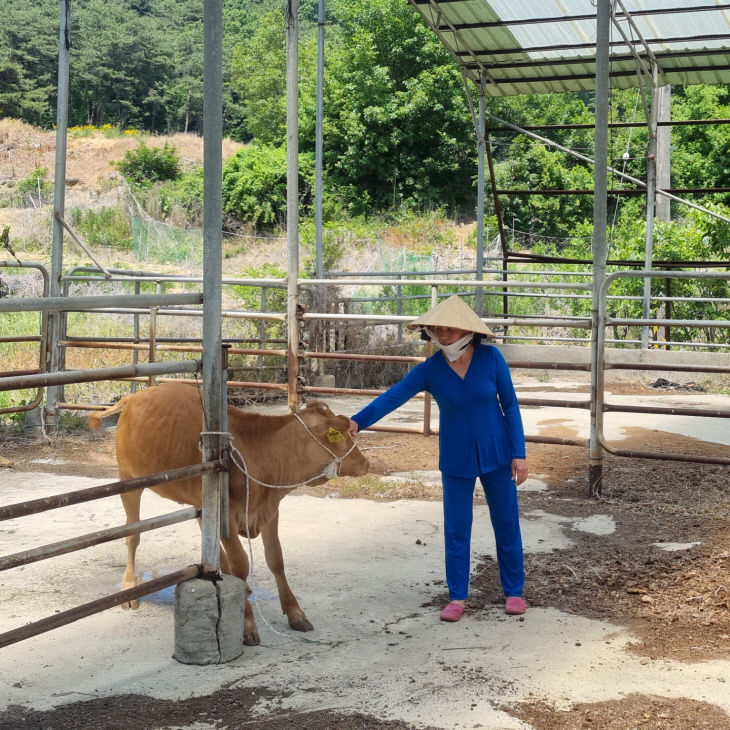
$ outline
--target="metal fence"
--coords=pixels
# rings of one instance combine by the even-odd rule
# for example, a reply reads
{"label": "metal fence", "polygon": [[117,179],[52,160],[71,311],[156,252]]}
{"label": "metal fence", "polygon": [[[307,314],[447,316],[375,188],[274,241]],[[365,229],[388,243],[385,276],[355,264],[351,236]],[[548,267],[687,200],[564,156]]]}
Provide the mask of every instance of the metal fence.
{"label": "metal fence", "polygon": [[[42,312],[40,335],[10,337],[5,340],[39,342],[40,371],[0,373],[0,391],[47,386],[115,379],[152,383],[166,375],[198,374],[202,364],[197,359],[156,362],[158,352],[201,352],[202,337],[160,337],[157,328],[162,317],[203,318],[201,292],[164,293],[165,286],[200,286],[201,279],[139,272],[110,271],[111,279],[94,269],[78,269],[64,279],[65,286],[110,282],[133,287],[134,294],[71,296],[0,300],[0,313],[23,311]],[[483,316],[484,323],[500,331],[498,342],[511,368],[594,372],[591,399],[580,401],[555,398],[518,398],[521,406],[587,409],[598,415],[592,435],[606,452],[619,456],[730,465],[730,458],[625,450],[612,447],[603,436],[603,413],[610,412],[668,414],[692,417],[730,418],[730,409],[667,408],[613,404],[605,400],[603,386],[604,371],[612,369],[655,370],[730,375],[730,363],[723,355],[720,362],[708,362],[709,353],[655,351],[651,363],[633,341],[622,340],[623,350],[606,350],[608,327],[685,327],[705,330],[730,327],[728,319],[692,320],[625,318],[606,315],[605,301],[611,301],[610,288],[619,278],[667,278],[730,281],[729,273],[638,271],[609,274],[599,292],[603,305],[596,318],[559,315]],[[307,348],[300,342],[295,369],[286,364],[288,350],[274,346],[286,341],[285,337],[269,339],[261,329],[255,337],[231,338],[229,353],[262,358],[280,358],[285,382],[228,380],[229,387],[278,390],[289,394],[291,403],[307,393],[379,395],[383,388],[359,389],[308,383],[301,366],[306,360],[410,364],[422,361],[424,357]],[[43,321],[50,312],[87,312],[131,318],[133,331],[130,336],[94,337],[67,333],[65,320],[59,348],[128,349],[134,362],[114,367],[46,372],[43,364],[48,348]],[[337,311],[308,311],[301,304],[297,311],[298,324],[336,329],[346,326],[399,328],[412,320],[414,315],[356,313],[349,305],[367,300],[383,303],[386,297],[350,297],[341,289],[411,287],[416,283],[409,279],[343,278],[299,281],[304,300],[316,303],[318,286],[338,293],[327,306]],[[416,284],[427,289],[431,306],[452,290],[543,297],[587,296],[592,286],[586,282],[419,279]],[[220,469],[220,461],[205,461],[201,464],[164,473],[0,508],[0,521],[140,488],[186,475],[207,474]],[[1,647],[201,574],[200,567],[194,566],[0,635]],[[0,571],[139,532],[198,517],[198,509],[188,508],[152,520],[104,530],[0,558]],[[284,280],[223,279],[223,285],[259,288],[260,311],[223,310],[223,319],[289,324],[281,311],[268,311],[266,292],[287,287]],[[430,395],[425,394],[422,429],[374,425],[371,430],[430,433]],[[527,435],[527,441],[589,448],[590,440]],[[58,401],[53,407],[92,410],[103,405]],[[554,330],[586,332],[583,338],[558,337]],[[554,343],[579,342],[565,357],[565,347]],[[147,351],[148,363],[137,362],[139,352]],[[530,343],[535,338],[553,343],[537,346]],[[549,335],[529,334],[529,330],[547,330]],[[141,292],[153,283],[155,294]],[[147,324],[146,337],[142,331],[143,317]],[[258,347],[239,347],[254,342]],[[333,340],[323,337],[323,345]]]}
{"label": "metal fence", "polygon": [[[174,373],[198,373],[201,368],[200,360],[182,360],[173,362],[138,364],[108,368],[52,372],[45,371],[19,374],[15,373],[0,377],[0,391],[30,388],[41,388],[51,385],[57,386],[70,383],[88,382],[142,375],[152,376]],[[0,314],[11,312],[43,312],[43,322],[48,312],[91,311],[111,307],[137,306],[150,307],[199,304],[203,299],[200,293],[178,294],[71,297],[48,297],[0,300]],[[221,470],[218,461],[205,461],[200,464],[168,472],[28,502],[0,507],[0,520],[7,520],[138,489],[184,476],[201,475]],[[200,575],[200,566],[193,566],[156,580],[23,626],[0,635],[0,647],[25,639],[108,608]],[[99,531],[68,540],[43,546],[0,558],[0,571],[64,554],[132,534],[200,517],[198,508],[189,508],[154,519]],[[41,354],[49,349],[43,327],[40,334]]]}

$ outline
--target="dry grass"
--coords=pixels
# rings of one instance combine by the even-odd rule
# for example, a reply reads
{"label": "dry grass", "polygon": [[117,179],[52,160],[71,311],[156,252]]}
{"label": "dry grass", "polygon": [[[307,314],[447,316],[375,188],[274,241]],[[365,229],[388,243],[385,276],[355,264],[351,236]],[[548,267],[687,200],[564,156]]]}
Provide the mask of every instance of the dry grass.
{"label": "dry grass", "polygon": [[[167,136],[131,135],[115,137],[96,132],[85,136],[69,135],[67,146],[67,178],[79,181],[69,190],[102,187],[113,170],[112,163],[121,160],[127,151],[136,148],[142,137],[149,146],[160,147],[167,143],[176,148],[184,164],[189,166],[203,164],[203,138],[196,135],[179,133]],[[23,179],[37,167],[45,167],[52,173],[55,163],[56,132],[39,129],[16,119],[0,119],[0,182]],[[228,158],[244,145],[229,139],[223,139],[223,158]]]}

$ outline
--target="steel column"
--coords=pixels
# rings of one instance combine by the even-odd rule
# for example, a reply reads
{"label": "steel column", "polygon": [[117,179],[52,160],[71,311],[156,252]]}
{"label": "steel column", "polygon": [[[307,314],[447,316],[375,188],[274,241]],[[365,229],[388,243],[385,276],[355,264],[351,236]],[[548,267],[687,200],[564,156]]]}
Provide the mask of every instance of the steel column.
{"label": "steel column", "polygon": [[[644,268],[648,271],[652,269],[653,251],[653,236],[656,200],[657,156],[657,123],[659,98],[657,81],[658,71],[655,63],[652,63],[652,81],[648,127],[649,137],[647,151],[646,212],[645,251],[645,259]],[[651,279],[646,277],[643,284],[642,317],[649,320],[651,314]],[[648,349],[651,327],[643,326],[641,332],[641,349]]]}
{"label": "steel column", "polygon": [[299,405],[299,382],[300,366],[298,357],[299,343],[298,299],[299,247],[298,178],[299,174],[298,155],[298,0],[287,0],[286,15],[286,27],[287,131],[287,322],[288,350],[288,403],[291,410],[296,410]]}
{"label": "steel column", "polygon": [[611,19],[611,0],[597,0],[595,102],[594,203],[593,264],[591,356],[591,393],[589,495],[600,496],[602,488],[602,468],[603,452],[597,436],[602,431],[603,411],[603,363],[602,359],[603,333],[606,304],[600,289],[606,274],[607,246],[606,232],[607,226],[607,190],[609,75],[609,50]]}
{"label": "steel column", "polygon": [[[485,97],[484,82],[481,82],[479,90],[479,107],[477,149],[477,222],[475,278],[480,281],[483,277],[485,194],[485,150],[486,146],[485,131]],[[483,294],[482,288],[476,288],[475,309],[480,316],[483,312],[482,302]]]}
{"label": "steel column", "polygon": [[[65,212],[65,192],[68,116],[71,16],[71,0],[60,0],[60,7],[57,95],[56,140],[54,182],[54,213],[52,221],[52,240],[50,286],[50,297],[62,296],[61,281],[63,265],[63,241],[64,231],[62,222]],[[60,312],[53,312],[48,315],[49,337],[46,369],[51,372],[63,369],[64,353],[58,346],[58,341],[64,337],[63,326],[65,315]],[[46,395],[46,419],[49,424],[55,425],[56,411],[56,402],[64,399],[62,385],[49,388]]]}
{"label": "steel column", "polygon": [[315,269],[317,278],[323,278],[323,235],[322,231],[323,221],[322,213],[323,197],[323,185],[322,181],[323,169],[323,111],[324,77],[325,19],[325,0],[318,0],[318,42],[317,65],[316,94],[315,165],[315,256],[316,260]]}
{"label": "steel column", "polygon": [[[219,461],[228,450],[223,434],[227,431],[227,404],[224,396],[226,379],[222,375],[221,321],[222,235],[222,35],[223,21],[222,0],[204,0],[204,222],[203,289],[203,401],[204,413],[202,443],[204,461]],[[220,575],[220,544],[221,502],[227,489],[227,471],[203,475],[203,505],[201,558],[203,575],[215,577]]]}

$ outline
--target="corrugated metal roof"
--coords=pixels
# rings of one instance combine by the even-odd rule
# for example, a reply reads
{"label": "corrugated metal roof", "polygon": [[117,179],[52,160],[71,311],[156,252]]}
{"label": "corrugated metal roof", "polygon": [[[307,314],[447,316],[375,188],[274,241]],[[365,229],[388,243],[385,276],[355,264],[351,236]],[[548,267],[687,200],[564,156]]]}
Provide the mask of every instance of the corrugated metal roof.
{"label": "corrugated metal roof", "polygon": [[[486,81],[486,93],[494,96],[575,91],[594,88],[595,78],[596,10],[591,0],[408,0],[437,35],[468,76],[477,83],[482,75]],[[638,78],[636,53],[648,67],[651,54],[656,59],[660,84],[730,83],[730,3],[719,0],[622,0],[615,5],[615,19],[611,31],[611,85],[615,88],[630,88],[645,83]]]}

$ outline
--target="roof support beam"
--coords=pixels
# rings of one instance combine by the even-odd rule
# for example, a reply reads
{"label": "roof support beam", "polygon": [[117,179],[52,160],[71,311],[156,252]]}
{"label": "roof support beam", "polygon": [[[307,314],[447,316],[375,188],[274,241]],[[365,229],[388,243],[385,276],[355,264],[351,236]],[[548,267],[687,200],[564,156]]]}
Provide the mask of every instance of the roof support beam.
{"label": "roof support beam", "polygon": [[[647,119],[648,124],[649,136],[647,151],[646,214],[645,243],[645,270],[651,270],[653,257],[653,236],[656,200],[656,178],[658,96],[658,70],[654,63],[652,69],[654,77],[651,91],[650,106],[650,112]],[[643,280],[642,316],[646,319],[650,318],[651,287],[651,278],[647,277]],[[649,326],[642,326],[641,343],[641,349],[648,349],[650,330]]]}
{"label": "roof support beam", "polygon": [[[589,52],[584,59],[586,63],[594,60],[594,53],[595,43],[569,43],[567,44],[559,44],[501,49],[484,49],[476,50],[472,49],[466,52],[456,52],[456,56],[481,56],[485,55],[492,56],[521,54],[524,58],[525,54],[560,51],[585,50]],[[725,41],[730,39],[730,34],[723,33],[661,38],[645,38],[646,45],[663,45],[680,44],[684,47],[689,43],[705,43],[709,41]],[[728,51],[724,48],[703,48],[704,54],[709,56],[716,55],[726,56]],[[623,46],[627,44],[623,41],[610,41],[610,47]],[[542,63],[542,59],[536,60],[536,65]]]}
{"label": "roof support beam", "polygon": [[[548,66],[566,66],[585,65],[594,62],[592,57],[582,57],[563,59],[555,59],[545,58],[538,61],[534,60],[496,63],[489,64],[492,71],[503,71],[511,69],[518,69],[536,67],[544,68]],[[654,55],[660,65],[662,61],[681,58],[686,58],[716,56],[720,57],[725,61],[728,54],[724,52],[710,52],[706,49],[658,53]],[[613,63],[629,61],[633,58],[633,54],[618,54],[611,57]],[[483,51],[476,54],[492,55],[491,51]]]}
{"label": "roof support beam", "polygon": [[[453,27],[457,30],[483,29],[503,27],[542,24],[582,21],[595,21],[596,14],[582,14],[578,15],[553,16],[542,18],[510,19],[473,23],[458,24]],[[684,14],[698,12],[713,12],[730,10],[730,4],[725,3],[714,5],[707,5],[691,7],[658,8],[650,10],[638,10],[631,12],[634,17],[681,13]],[[412,0],[415,6],[427,3],[431,0]],[[460,2],[464,0],[440,0],[440,4],[452,2]],[[623,13],[615,14],[620,17]]]}
{"label": "roof support beam", "polygon": [[[594,75],[588,72],[580,74],[568,74],[549,76],[545,75],[526,77],[519,76],[512,78],[497,78],[491,81],[494,85],[525,84],[529,83],[542,84],[553,81],[576,81],[592,79]],[[724,65],[710,66],[692,66],[691,70],[695,72],[702,71],[709,71],[716,72],[727,71],[730,67],[727,54],[722,54]],[[635,76],[635,69],[625,71],[611,71],[611,78],[623,78]],[[679,68],[671,68],[664,71],[667,83],[671,83],[671,76],[685,73],[685,69]],[[470,64],[462,64],[467,71],[474,71],[475,66]]]}
{"label": "roof support beam", "polygon": [[[539,141],[562,151],[574,157],[590,164],[595,165],[595,160],[583,154],[559,144],[547,138],[536,134],[500,118],[490,113],[486,113],[490,118],[496,121],[505,127],[515,130]],[[726,222],[730,223],[730,218],[684,199],[680,198],[666,190],[657,189],[656,193],[664,196]],[[637,185],[646,188],[646,182],[625,173],[615,168],[608,166],[607,170],[613,174],[625,180],[632,182]],[[596,133],[598,133],[598,125],[596,125]],[[596,195],[599,191],[594,189]]]}
{"label": "roof support beam", "polygon": [[[481,79],[485,79],[491,83],[495,83],[489,72],[488,68],[469,48],[469,44],[463,41],[458,30],[448,21],[442,26],[441,21],[443,17],[438,0],[425,0],[421,2],[414,0],[408,0],[409,4],[413,6],[431,29],[439,38],[458,64],[463,65],[460,56],[472,58],[473,63],[472,67],[477,69]],[[449,32],[453,34],[451,42],[447,43],[442,36],[442,31],[438,28],[444,28]],[[420,9],[418,5],[427,6],[430,13]],[[468,49],[465,51],[460,51],[451,46],[458,46]]]}
{"label": "roof support beam", "polygon": [[642,70],[652,85],[656,85],[653,70],[658,67],[656,59],[646,41],[623,4],[622,0],[615,0],[624,11],[624,17],[628,20],[632,30],[637,35],[643,46],[649,58],[650,66],[648,67],[641,56],[637,51],[633,40],[627,36],[619,21],[619,19],[612,6],[611,13],[613,24],[623,38],[636,62],[638,68]]}

